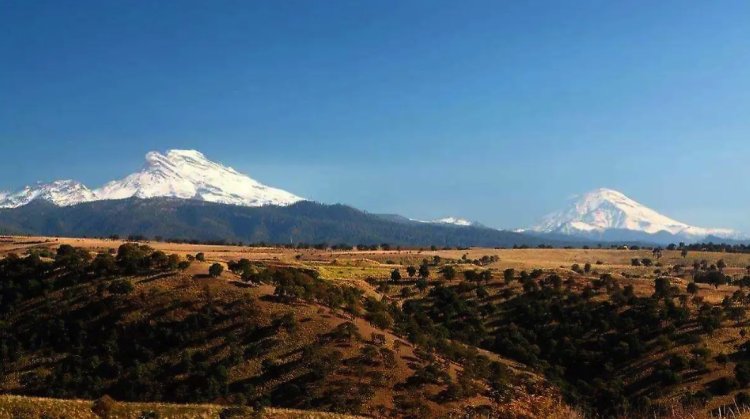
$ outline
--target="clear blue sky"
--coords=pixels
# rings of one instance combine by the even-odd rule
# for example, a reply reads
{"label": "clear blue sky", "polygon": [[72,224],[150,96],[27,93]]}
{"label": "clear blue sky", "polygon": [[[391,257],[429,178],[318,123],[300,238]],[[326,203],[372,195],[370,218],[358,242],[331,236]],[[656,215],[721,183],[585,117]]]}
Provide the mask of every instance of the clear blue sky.
{"label": "clear blue sky", "polygon": [[747,178],[750,149],[750,2],[744,1],[284,1],[0,1],[0,189],[13,189],[38,180],[74,178],[94,187],[140,168],[146,151],[193,147],[264,182],[325,203],[342,202],[374,212],[392,212],[423,219],[456,214],[499,227],[524,226],[562,205],[568,196],[602,186],[614,188],[679,220],[698,225],[731,227],[750,231],[750,182]]}

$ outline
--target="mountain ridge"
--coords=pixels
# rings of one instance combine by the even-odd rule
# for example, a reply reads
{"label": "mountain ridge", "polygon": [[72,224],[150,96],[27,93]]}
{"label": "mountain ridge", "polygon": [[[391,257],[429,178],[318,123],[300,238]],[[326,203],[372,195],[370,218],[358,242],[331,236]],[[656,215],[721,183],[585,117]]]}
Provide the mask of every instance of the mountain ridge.
{"label": "mountain ridge", "polygon": [[300,201],[287,206],[273,206],[247,207],[187,199],[161,197],[145,199],[135,198],[116,200],[95,201],[62,207],[43,200],[36,200],[25,206],[9,209],[0,209],[0,232],[51,236],[104,237],[115,234],[122,236],[134,235],[189,240],[287,244],[285,243],[374,244],[387,243],[396,246],[504,247],[550,245],[561,246],[575,244],[574,240],[555,240],[481,227],[406,222],[398,218],[369,213],[341,204],[328,205],[307,201]]}
{"label": "mountain ridge", "polygon": [[226,204],[246,206],[289,205],[304,199],[286,191],[264,185],[230,167],[211,161],[198,151],[171,149],[164,154],[154,151],[146,153],[146,162],[140,171],[131,174],[121,179],[111,181],[99,188],[92,190],[79,182],[71,180],[61,180],[28,186],[12,193],[0,193],[0,208],[17,208],[38,199],[43,199],[59,206],[69,206],[92,201],[125,199],[132,197],[142,198],[171,197],[185,199],[195,199]]}

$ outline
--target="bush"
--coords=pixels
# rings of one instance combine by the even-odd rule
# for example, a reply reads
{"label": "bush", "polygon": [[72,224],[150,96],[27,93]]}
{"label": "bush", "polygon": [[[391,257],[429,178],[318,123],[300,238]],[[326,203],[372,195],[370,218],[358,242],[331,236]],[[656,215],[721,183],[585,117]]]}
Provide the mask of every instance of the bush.
{"label": "bush", "polygon": [[202,253],[198,253],[195,255],[195,259],[198,261],[203,262],[205,261],[205,257],[204,253],[200,252]]}
{"label": "bush", "polygon": [[209,271],[209,275],[214,278],[218,277],[222,274],[224,269],[223,265],[222,265],[218,263],[215,263],[210,266]]}
{"label": "bush", "polygon": [[735,367],[735,377],[738,382],[743,388],[748,386],[750,383],[750,362],[745,361],[745,362],[738,363]]}
{"label": "bush", "polygon": [[219,414],[219,419],[240,418],[245,418],[252,417],[253,411],[252,409],[245,407],[241,407],[228,407],[223,409]]}
{"label": "bush", "polygon": [[688,365],[688,361],[683,355],[675,354],[670,357],[670,367],[674,372],[678,372],[684,370]]}
{"label": "bush", "polygon": [[125,295],[130,293],[135,289],[129,280],[121,279],[115,280],[109,285],[108,290],[110,293],[120,295]]}
{"label": "bush", "polygon": [[727,395],[733,390],[739,387],[739,383],[735,378],[729,377],[722,377],[714,382],[712,386],[711,391],[714,395]]}
{"label": "bush", "polygon": [[100,398],[94,401],[92,405],[91,411],[99,417],[103,418],[107,418],[111,415],[116,403],[112,398],[107,395],[105,395]]}
{"label": "bush", "polygon": [[504,270],[503,274],[505,283],[508,284],[512,282],[514,278],[515,274],[515,270],[513,268],[509,268]]}

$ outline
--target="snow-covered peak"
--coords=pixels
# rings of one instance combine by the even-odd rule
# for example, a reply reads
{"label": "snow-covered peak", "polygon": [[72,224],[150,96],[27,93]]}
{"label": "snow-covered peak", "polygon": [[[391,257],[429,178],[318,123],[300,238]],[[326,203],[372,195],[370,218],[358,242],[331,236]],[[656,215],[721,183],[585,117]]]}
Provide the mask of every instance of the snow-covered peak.
{"label": "snow-covered peak", "polygon": [[143,169],[120,180],[113,181],[94,191],[97,199],[122,199],[132,197],[144,198],[163,197],[172,197],[186,199],[197,199],[212,202],[245,206],[286,205],[302,200],[302,198],[285,191],[263,185],[247,176],[240,173],[233,169],[207,159],[202,153],[194,150],[171,150],[164,154],[153,151],[146,154],[146,163]]}
{"label": "snow-covered peak", "polygon": [[432,221],[432,223],[441,224],[449,224],[459,226],[472,226],[476,224],[469,220],[461,218],[450,216],[452,217],[447,217],[439,219]]}
{"label": "snow-covered peak", "polygon": [[531,229],[538,232],[573,234],[600,232],[613,229],[636,231],[651,234],[665,232],[676,235],[695,236],[704,236],[713,235],[721,237],[736,237],[737,233],[728,229],[711,229],[692,226],[675,220],[661,214],[631,199],[622,193],[608,188],[600,188],[580,196],[563,209],[546,216],[539,225]]}
{"label": "snow-covered peak", "polygon": [[71,180],[60,180],[48,183],[38,183],[32,186],[27,186],[13,193],[0,193],[0,208],[16,208],[27,204],[36,199],[43,199],[51,202],[59,206],[67,206],[90,201],[94,199],[94,193],[84,185],[78,182]]}
{"label": "snow-covered peak", "polygon": [[409,218],[409,220],[421,223],[434,224],[444,224],[464,227],[475,226],[482,226],[479,223],[465,219],[457,217],[450,216],[447,217],[429,221],[421,220],[417,219]]}
{"label": "snow-covered peak", "polygon": [[90,201],[122,199],[133,197],[143,198],[168,197],[199,200],[244,206],[289,205],[303,199],[286,191],[266,186],[231,168],[212,161],[196,150],[170,150],[164,154],[153,151],[146,154],[145,164],[141,170],[122,179],[110,182],[98,189],[92,191],[82,184],[71,180],[64,180],[28,186],[13,193],[0,193],[0,208],[16,208],[27,204],[36,199],[44,199],[60,206],[67,206]]}

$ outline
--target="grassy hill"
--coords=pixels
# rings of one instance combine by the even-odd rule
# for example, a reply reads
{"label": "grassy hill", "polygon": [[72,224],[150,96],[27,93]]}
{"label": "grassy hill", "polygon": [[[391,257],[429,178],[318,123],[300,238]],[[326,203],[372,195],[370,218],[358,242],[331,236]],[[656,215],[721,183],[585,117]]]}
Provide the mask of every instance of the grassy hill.
{"label": "grassy hill", "polygon": [[105,394],[122,401],[193,403],[296,409],[382,416],[432,417],[475,412],[528,412],[549,417],[567,411],[558,394],[542,377],[504,358],[440,338],[440,347],[410,340],[399,306],[380,301],[349,282],[319,278],[315,264],[287,263],[280,260],[253,263],[237,274],[226,270],[215,278],[206,274],[214,262],[229,268],[232,258],[199,257],[187,265],[188,252],[170,255],[138,245],[113,246],[113,253],[97,246],[83,248],[52,241],[30,240],[26,243],[9,243],[0,265],[2,307],[0,328],[1,390],[10,394],[71,399],[96,399]]}
{"label": "grassy hill", "polygon": [[[90,257],[119,248],[125,242],[87,239],[7,238],[0,240],[0,254],[20,253],[16,268],[37,258],[54,269],[24,270],[19,278],[8,274],[8,256],[0,263],[2,314],[3,390],[9,393],[51,397],[95,399],[106,393],[118,400],[257,406],[400,417],[429,417],[486,412],[502,417],[569,417],[596,415],[604,417],[707,417],[743,413],[750,403],[750,356],[747,351],[750,254],[701,251],[570,249],[367,250],[295,249],[150,243],[157,252],[176,255],[181,262],[201,252],[203,257],[182,269],[150,264],[148,272],[126,273],[127,265],[116,253],[114,272],[89,267],[78,272],[73,250],[60,251],[60,246],[82,247]],[[226,268],[217,278],[205,275],[214,262]],[[134,289],[120,293],[123,279]]]}

